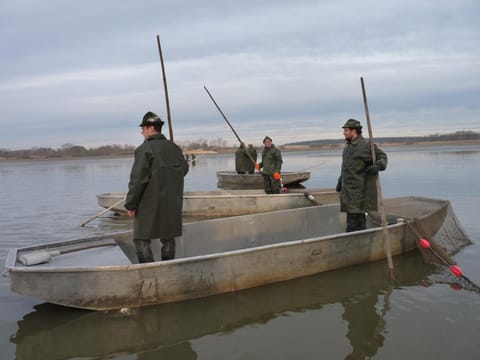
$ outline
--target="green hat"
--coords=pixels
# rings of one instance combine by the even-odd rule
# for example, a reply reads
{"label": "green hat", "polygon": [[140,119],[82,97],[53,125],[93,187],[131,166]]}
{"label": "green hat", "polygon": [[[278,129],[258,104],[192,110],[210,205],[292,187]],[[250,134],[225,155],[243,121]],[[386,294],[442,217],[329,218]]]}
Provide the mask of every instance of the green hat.
{"label": "green hat", "polygon": [[143,117],[142,121],[139,126],[151,126],[157,124],[163,125],[165,123],[164,122],[158,115],[154,113],[149,111]]}
{"label": "green hat", "polygon": [[361,125],[360,121],[359,121],[355,119],[348,119],[342,128],[357,129],[362,129],[362,125]]}

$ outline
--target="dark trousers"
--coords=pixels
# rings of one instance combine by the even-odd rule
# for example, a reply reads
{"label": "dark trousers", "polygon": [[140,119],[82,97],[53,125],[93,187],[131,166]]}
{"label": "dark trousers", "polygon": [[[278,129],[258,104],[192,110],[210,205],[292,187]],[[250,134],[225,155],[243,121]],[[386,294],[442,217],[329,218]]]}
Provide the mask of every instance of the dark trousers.
{"label": "dark trousers", "polygon": [[366,217],[365,213],[347,213],[346,216],[346,220],[347,224],[346,228],[346,232],[350,232],[355,231],[366,229]]}
{"label": "dark trousers", "polygon": [[[153,254],[151,248],[151,239],[134,239],[135,249],[136,247],[136,252],[139,263],[144,263],[153,262],[154,260]],[[162,244],[161,255],[161,260],[171,260],[175,258],[175,238],[165,238],[160,240]]]}
{"label": "dark trousers", "polygon": [[281,185],[279,180],[275,180],[272,175],[263,174],[264,191],[268,194],[280,194],[281,192]]}

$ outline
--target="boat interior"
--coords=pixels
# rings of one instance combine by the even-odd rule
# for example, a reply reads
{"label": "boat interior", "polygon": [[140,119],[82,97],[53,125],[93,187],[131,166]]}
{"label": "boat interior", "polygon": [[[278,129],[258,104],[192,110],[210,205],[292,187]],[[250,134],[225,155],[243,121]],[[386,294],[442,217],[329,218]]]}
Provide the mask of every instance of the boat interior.
{"label": "boat interior", "polygon": [[[252,215],[247,215],[185,223],[183,227],[183,235],[176,239],[176,259],[210,255],[313,238],[342,234],[345,230],[345,214],[340,212],[338,204],[284,210]],[[51,261],[33,266],[58,268],[65,267],[114,266],[128,265],[137,263],[134,245],[132,239],[132,231],[115,234],[30,247],[21,249],[15,255],[15,259],[10,259],[10,264],[19,267],[25,266],[16,260],[21,254],[38,250],[75,249],[69,252],[52,257]],[[396,223],[399,218],[411,218],[426,215],[446,202],[439,200],[407,197],[390,199],[385,203],[388,223]],[[151,241],[155,259],[160,260],[161,242],[157,239]],[[373,221],[368,224],[368,228],[381,227],[381,223]]]}

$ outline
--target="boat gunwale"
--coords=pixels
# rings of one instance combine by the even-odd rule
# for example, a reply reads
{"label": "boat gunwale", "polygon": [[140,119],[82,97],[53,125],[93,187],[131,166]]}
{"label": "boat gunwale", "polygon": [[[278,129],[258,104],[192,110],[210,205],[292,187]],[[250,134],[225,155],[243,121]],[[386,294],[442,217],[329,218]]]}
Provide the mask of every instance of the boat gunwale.
{"label": "boat gunwale", "polygon": [[[239,174],[236,171],[232,170],[223,170],[221,171],[217,171],[216,174],[228,175],[237,176],[255,176],[262,175],[262,173],[260,172],[251,173]],[[282,171],[281,174],[283,175],[302,174],[309,174],[310,176],[311,172],[309,171]]]}
{"label": "boat gunwale", "polygon": [[[258,194],[228,194],[192,195],[187,192],[184,193],[184,199],[188,199],[195,198],[193,199],[214,198],[248,198],[271,197],[284,197],[301,196],[305,196],[305,194],[326,194],[335,192],[335,189],[327,189],[323,190],[319,189],[304,189],[306,191],[302,191],[303,189],[298,190],[293,192],[285,192],[278,194],[256,193]],[[127,193],[123,192],[110,192],[96,195],[97,198],[112,198],[109,195],[117,194],[122,197]],[[211,191],[205,191],[206,193]]]}

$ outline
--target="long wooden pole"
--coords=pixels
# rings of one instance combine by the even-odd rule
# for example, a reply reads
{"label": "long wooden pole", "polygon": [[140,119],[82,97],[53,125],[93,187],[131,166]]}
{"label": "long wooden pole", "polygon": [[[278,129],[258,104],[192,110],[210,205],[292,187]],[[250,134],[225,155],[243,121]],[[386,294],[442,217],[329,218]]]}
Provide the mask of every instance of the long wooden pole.
{"label": "long wooden pole", "polygon": [[221,109],[209,91],[206,87],[205,85],[204,88],[212,101],[222,116],[229,126],[240,143],[242,143],[242,141],[239,136],[238,134],[233,127]]}
{"label": "long wooden pole", "polygon": [[105,209],[93,217],[89,219],[80,225],[82,227],[83,227],[90,222],[99,217],[107,212],[111,210],[116,206],[120,205],[121,203],[125,201],[125,198],[123,198],[109,207]]}
{"label": "long wooden pole", "polygon": [[[221,109],[205,85],[204,88],[212,101],[218,110],[233,132],[240,143],[244,143],[243,142]],[[304,192],[304,194],[307,198],[309,200],[316,205],[319,205],[317,201],[315,199],[313,195],[307,192]],[[250,160],[256,165],[256,162],[248,151],[246,151],[247,154]],[[280,180],[281,188],[284,189],[284,188],[281,177]],[[258,170],[260,174],[264,174],[262,171]]]}
{"label": "long wooden pole", "polygon": [[[205,85],[204,88],[214,104],[222,116],[229,126],[240,143],[243,143],[238,134],[233,127],[213,97]],[[246,153],[250,160],[255,164],[256,164],[256,162],[248,151],[247,149]]]}
{"label": "long wooden pole", "polygon": [[165,96],[166,102],[167,116],[169,128],[169,131],[170,141],[174,141],[172,125],[171,117],[169,100],[167,84],[165,68],[164,63],[162,50],[161,48],[159,34],[155,37],[157,38],[157,42],[159,53],[162,70],[164,87]]}
{"label": "long wooden pole", "polygon": [[[378,201],[378,205],[380,212],[383,231],[385,242],[385,251],[387,256],[388,266],[390,274],[391,280],[394,277],[393,272],[393,262],[392,257],[390,240],[388,232],[385,210],[382,193],[379,174],[376,177],[376,184]],[[368,106],[366,95],[365,87],[363,77],[360,77],[364,105],[366,117],[368,128],[371,151],[372,162],[374,165],[376,161],[376,157],[375,146],[373,140],[373,135]]]}

